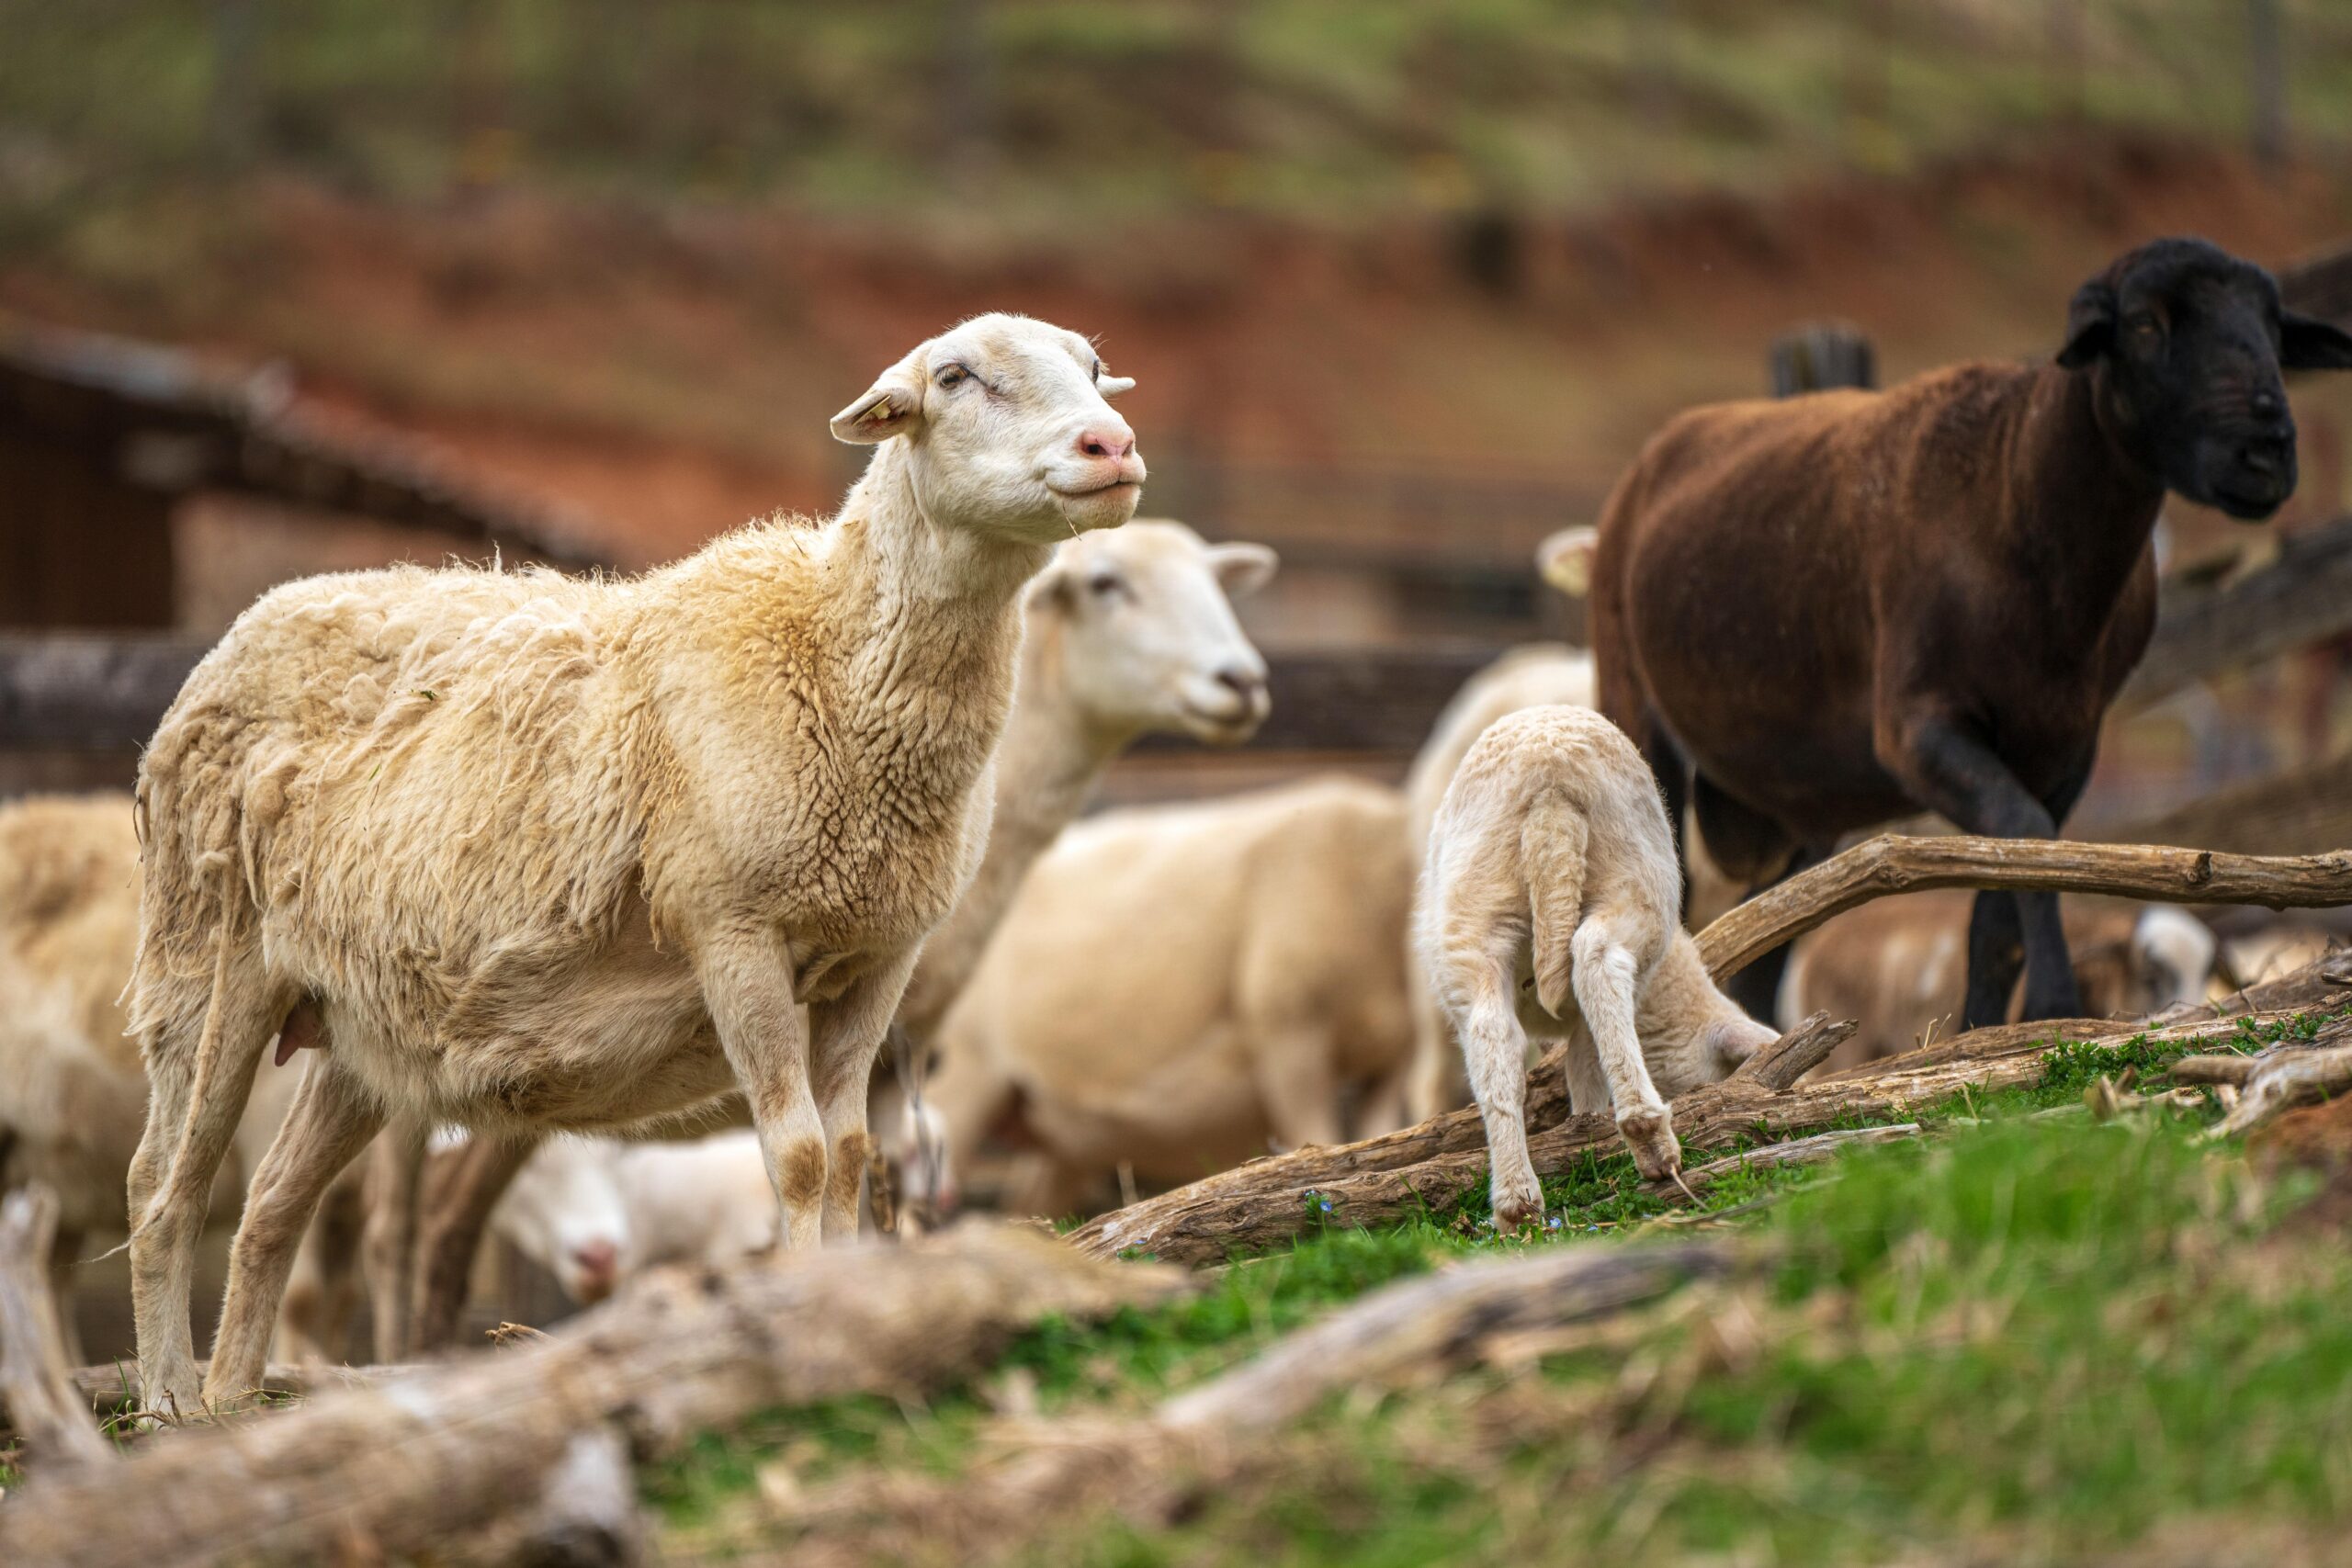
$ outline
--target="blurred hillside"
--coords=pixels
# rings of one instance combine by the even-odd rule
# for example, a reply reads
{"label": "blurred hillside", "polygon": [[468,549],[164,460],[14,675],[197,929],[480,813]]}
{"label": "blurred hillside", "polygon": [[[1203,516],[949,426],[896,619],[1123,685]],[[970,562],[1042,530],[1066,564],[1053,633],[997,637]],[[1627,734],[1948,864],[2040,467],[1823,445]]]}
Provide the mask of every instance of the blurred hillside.
{"label": "blurred hillside", "polygon": [[2352,9],[2323,0],[1485,0],[1433,6],[1396,0],[882,0],[855,7],[714,0],[417,0],[393,7],[355,0],[6,0],[0,94],[9,122],[0,164],[15,239],[74,224],[96,198],[259,169],[303,175],[368,197],[414,200],[464,186],[524,181],[576,194],[783,206],[804,212],[1046,233],[1202,208],[1345,220],[1488,204],[1542,215],[1668,189],[1740,188],[1844,166],[1886,173],[2081,125],[2234,145],[2249,136],[2266,17],[2293,135],[2314,149],[2352,145]]}
{"label": "blurred hillside", "polygon": [[[1099,333],[1113,364],[1142,381],[1130,404],[1155,470],[1149,509],[1277,538],[1295,568],[1262,615],[1326,641],[1491,618],[1509,636],[1544,609],[1527,577],[1527,546],[1559,523],[1583,518],[1646,432],[1689,402],[1759,390],[1770,339],[1795,320],[1841,315],[1878,337],[1889,376],[1952,359],[2046,352],[2081,276],[2155,231],[2203,232],[2278,264],[2352,231],[2352,8],[2318,0],[1486,0],[1448,6],[1142,0],[1114,6],[933,0],[848,8],[686,1],[0,0],[0,310],[191,344],[232,360],[285,359],[314,410],[419,434],[503,481],[520,482],[603,519],[594,545],[630,562],[662,558],[774,507],[822,508],[854,470],[824,420],[910,343],[959,314],[1023,309]],[[2274,16],[2278,155],[2257,157],[2262,17]],[[2303,503],[2317,515],[2345,501],[2344,464],[2316,441]]]}

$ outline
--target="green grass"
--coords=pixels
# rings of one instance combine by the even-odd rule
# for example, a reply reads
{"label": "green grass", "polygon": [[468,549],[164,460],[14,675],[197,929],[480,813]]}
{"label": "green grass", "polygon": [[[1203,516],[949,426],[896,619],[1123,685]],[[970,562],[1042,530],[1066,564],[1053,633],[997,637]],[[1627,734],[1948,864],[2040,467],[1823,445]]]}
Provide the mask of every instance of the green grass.
{"label": "green grass", "polygon": [[[1530,1390],[1488,1376],[1480,1389],[1392,1398],[1373,1421],[1351,1410],[1304,1436],[1267,1472],[1170,1532],[1101,1525],[1056,1540],[1035,1560],[1103,1564],[1502,1562],[1605,1553],[1613,1561],[1876,1562],[1964,1537],[2004,1543],[1996,1555],[2018,1562],[2118,1549],[2169,1520],[2268,1516],[2317,1531],[2352,1516],[2352,1323],[2339,1308],[2352,1269],[2337,1238],[2296,1245],[2268,1238],[2304,1185],[2261,1182],[2235,1154],[2197,1146],[2194,1121],[2154,1117],[2105,1126],[2008,1120],[1848,1156],[1836,1182],[1809,1184],[1756,1228],[1787,1260],[1756,1300],[1660,1318],[1637,1349],[1569,1358],[1551,1367],[1540,1393],[1556,1411],[1529,1418]],[[1523,1432],[1493,1436],[1514,1411]]]}
{"label": "green grass", "polygon": [[[2147,1112],[2110,1125],[2027,1113],[2080,1103],[2089,1083],[2132,1070],[2152,1082],[2188,1048],[2140,1037],[2089,1043],[2051,1043],[2035,1084],[1989,1096],[1970,1092],[1905,1112],[1929,1137],[1847,1156],[1824,1168],[1737,1171],[1704,1190],[1700,1213],[1725,1214],[1786,1258],[1758,1310],[1782,1323],[1768,1354],[1690,1383],[1668,1411],[1613,1411],[1600,1426],[1655,1426],[1645,1438],[1705,1462],[1626,1470],[1556,1528],[1598,1551],[1639,1518],[1657,1553],[1776,1551],[1802,1562],[1826,1511],[1838,1524],[1828,1537],[1865,1557],[1945,1529],[2025,1529],[2037,1539],[2078,1542],[2112,1525],[2134,1475],[2158,1475],[2184,1510],[2285,1506],[2312,1514],[2352,1504],[2352,1469],[2301,1443],[2301,1432],[2352,1432],[2352,1319],[2337,1328],[2330,1292],[2352,1283],[2340,1257],[2269,1281],[2233,1266],[2301,1190],[2258,1183],[2236,1156],[2191,1143],[2212,1113]],[[920,1406],[865,1397],[769,1413],[731,1433],[708,1435],[648,1473],[647,1494],[683,1541],[730,1517],[771,1460],[810,1484],[861,1465],[952,1472],[968,1461],[980,1428],[1009,1399],[1042,1412],[1133,1411],[1238,1362],[1331,1308],[1454,1258],[1532,1246],[1610,1244],[1670,1212],[1623,1156],[1592,1152],[1545,1185],[1551,1225],[1508,1237],[1488,1226],[1483,1183],[1453,1204],[1378,1231],[1332,1224],[1216,1272],[1198,1296],[1086,1325],[1050,1319],[1017,1337],[986,1377]],[[1489,1506],[1498,1466],[1515,1487],[1592,1489],[1591,1465],[1610,1472],[1611,1446],[1553,1434],[1453,1472],[1412,1460],[1447,1414],[1409,1398],[1310,1431],[1314,1484],[1238,1498],[1164,1538],[1107,1525],[1054,1548],[1090,1564],[1224,1562],[1256,1552],[1275,1562],[1412,1562],[1441,1553],[1503,1558],[1544,1546]],[[1568,1404],[1604,1403],[1623,1359],[1553,1365],[1546,1385]],[[2244,1031],[2245,1049],[2317,1033],[2319,1018]],[[1664,1325],[1650,1359],[1662,1365],[1692,1354],[1690,1325]]]}

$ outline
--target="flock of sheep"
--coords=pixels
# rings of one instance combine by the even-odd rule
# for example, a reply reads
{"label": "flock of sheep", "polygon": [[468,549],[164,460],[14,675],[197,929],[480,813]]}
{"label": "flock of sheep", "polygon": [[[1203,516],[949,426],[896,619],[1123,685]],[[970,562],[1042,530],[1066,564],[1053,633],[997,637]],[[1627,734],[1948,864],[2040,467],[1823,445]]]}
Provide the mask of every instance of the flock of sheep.
{"label": "flock of sheep", "polygon": [[[2352,339],[2280,310],[2267,276],[2208,246],[2160,242],[2085,286],[2057,366],[1950,371],[1893,390],[1705,410],[1667,427],[1613,496],[1601,525],[1547,546],[1546,576],[1591,582],[1598,654],[1521,649],[1476,678],[1441,718],[1402,792],[1342,778],[1076,821],[1104,767],[1146,731],[1240,742],[1268,712],[1266,668],[1230,608],[1276,569],[1272,551],[1132,517],[1147,471],[1093,344],[1032,319],[984,315],[915,347],[831,423],[875,455],[832,520],[754,524],[641,579],[401,568],[291,582],[254,604],[189,678],[144,756],[136,799],[23,801],[0,814],[0,1178],[61,1192],[60,1289],[92,1236],[128,1228],[143,1407],[165,1417],[233,1404],[260,1384],[266,1352],[340,1359],[361,1273],[384,1359],[447,1343],[485,1223],[593,1300],[634,1269],[852,1236],[872,1174],[933,1213],[985,1190],[1001,1206],[1055,1214],[1290,1146],[1385,1132],[1459,1099],[1458,1062],[1486,1119],[1499,1224],[1541,1211],[1521,1120],[1529,1036],[1566,1038],[1573,1103],[1610,1107],[1645,1175],[1679,1168],[1668,1100],[1724,1076],[1775,1034],[1760,1019],[1826,1005],[1879,1021],[1871,1046],[1898,1050],[1928,1017],[2008,1011],[2019,960],[2041,966],[2058,919],[2029,895],[1940,905],[1928,933],[1847,921],[1855,953],[1805,947],[1761,1002],[1714,987],[1684,924],[1905,805],[1992,832],[2053,832],[2080,785],[2099,716],[2138,649],[2154,508],[2167,488],[2261,513],[2293,489],[2279,367],[2352,364]],[[2148,1010],[2202,993],[2216,959],[2207,929],[2175,910],[2124,916],[2117,1005]],[[195,1356],[188,1303],[200,1232],[243,1181],[243,1211],[209,1368]],[[2032,971],[2024,1007],[2079,1006],[2072,959],[2062,980]],[[2054,604],[2084,647],[2004,629]],[[428,1203],[424,1173],[451,1128],[471,1137]],[[732,1104],[750,1128],[685,1139]]]}

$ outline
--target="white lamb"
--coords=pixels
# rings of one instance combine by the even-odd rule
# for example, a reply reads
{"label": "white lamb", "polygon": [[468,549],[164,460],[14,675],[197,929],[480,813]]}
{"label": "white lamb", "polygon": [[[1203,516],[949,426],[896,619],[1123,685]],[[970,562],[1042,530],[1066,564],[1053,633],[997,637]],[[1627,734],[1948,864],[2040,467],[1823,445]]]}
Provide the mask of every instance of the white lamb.
{"label": "white lamb", "polygon": [[1433,991],[1460,1039],[1490,1147],[1492,1206],[1498,1224],[1510,1228],[1541,1213],[1542,1197],[1527,1148],[1524,1111],[1527,1033],[1568,1040],[1566,1080],[1573,1108],[1582,1112],[1611,1105],[1642,1174],[1657,1179],[1680,1169],[1680,1156],[1665,1098],[1724,1077],[1775,1033],[1751,1020],[1713,984],[1679,918],[1680,881],[1664,808],[1650,771],[1623,734],[1594,711],[1554,705],[1523,710],[1494,722],[1465,754],[1432,824],[1416,931]]}
{"label": "white lamb", "polygon": [[831,523],[754,525],[646,578],[618,581],[466,570],[361,572],[288,585],[259,601],[190,676],[143,758],[139,796],[148,831],[131,1016],[148,1063],[152,1113],[130,1178],[133,1292],[146,1407],[194,1412],[200,1393],[188,1323],[190,1266],[205,1195],[272,1035],[324,1045],[252,1186],[203,1399],[216,1405],[254,1386],[294,1247],[322,1190],[391,1115],[497,1133],[595,1128],[677,1115],[738,1087],[747,1095],[791,1247],[853,1234],[866,1149],[869,1066],[922,945],[969,881],[987,833],[990,760],[1012,701],[1023,589],[1061,536],[1126,522],[1146,473],[1131,432],[1103,399],[1123,389],[1085,338],[1042,322],[995,314],[920,344],[832,421],[835,435],[877,451]]}

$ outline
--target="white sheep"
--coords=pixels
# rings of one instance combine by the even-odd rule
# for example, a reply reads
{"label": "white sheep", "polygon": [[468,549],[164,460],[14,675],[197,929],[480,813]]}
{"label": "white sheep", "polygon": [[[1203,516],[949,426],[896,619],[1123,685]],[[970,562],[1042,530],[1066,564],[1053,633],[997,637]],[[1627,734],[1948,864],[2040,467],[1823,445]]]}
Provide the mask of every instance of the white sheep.
{"label": "white sheep", "polygon": [[625,1280],[648,1268],[680,1262],[723,1268],[774,1247],[778,1236],[777,1213],[755,1130],[735,1129],[692,1140],[631,1143],[604,1136],[562,1136],[546,1139],[523,1165],[492,1213],[490,1229],[552,1274],[569,1300],[584,1304],[602,1300]]}
{"label": "white sheep", "polygon": [[[930,1099],[945,1123],[949,1170],[968,1161],[986,1134],[1010,1123],[1035,1150],[1009,1207],[1065,1214],[1121,1164],[1144,1183],[1183,1182],[1282,1145],[1335,1142],[1344,1134],[1343,1100],[1357,1093],[1359,1133],[1396,1125],[1408,1036],[1399,953],[1412,881],[1396,792],[1348,778],[1326,778],[1224,799],[1107,813],[1074,827],[1035,865],[938,1036],[941,1065]],[[910,1182],[910,1196],[938,1202],[944,1195]]]}
{"label": "white sheep", "polygon": [[[1257,591],[1277,569],[1272,550],[1250,543],[1208,544],[1181,522],[1137,520],[1120,529],[1061,540],[1049,565],[1029,584],[1015,701],[995,759],[993,822],[980,867],[949,917],[929,938],[896,1015],[922,1048],[967,977],[1031,863],[1079,814],[1109,763],[1142,733],[1179,733],[1220,747],[1248,740],[1269,712],[1265,662],[1240,628],[1229,601]],[[451,1184],[436,1189],[438,1210],[419,1230],[431,1238],[416,1341],[434,1348],[454,1327],[479,1228],[452,1217],[484,1214],[495,1194],[473,1190],[511,1175],[514,1164],[482,1159],[460,1165]],[[898,1086],[882,1081],[870,1113],[876,1124],[901,1127],[887,1143],[901,1165],[940,1159],[942,1120],[891,1102]],[[953,1205],[942,1173],[899,1178]]]}
{"label": "white sheep", "polygon": [[1644,1175],[1657,1179],[1679,1170],[1680,1156],[1666,1099],[1725,1076],[1775,1033],[1751,1020],[1714,987],[1679,918],[1681,882],[1663,805],[1647,766],[1620,730],[1589,708],[1549,705],[1499,718],[1469,749],[1432,822],[1416,930],[1432,990],[1458,1035],[1489,1140],[1493,1213],[1508,1228],[1541,1212],[1542,1197],[1527,1148],[1523,1112],[1528,1035],[1568,1039],[1567,1088],[1577,1111],[1614,1105],[1617,1123]]}
{"label": "white sheep", "polygon": [[189,678],[142,760],[139,794],[147,846],[130,1015],[148,1063],[152,1113],[130,1180],[133,1289],[145,1405],[192,1413],[200,1391],[188,1325],[190,1268],[203,1198],[272,1035],[324,1043],[251,1190],[203,1399],[214,1406],[254,1386],[299,1235],[327,1182],[390,1116],[496,1134],[605,1127],[680,1114],[735,1088],[746,1093],[792,1248],[853,1234],[867,1151],[867,1073],[922,942],[969,882],[987,833],[989,762],[1012,701],[1023,589],[1060,536],[1127,521],[1146,469],[1105,394],[1125,389],[1083,337],[1035,321],[991,314],[918,345],[831,422],[837,437],[877,448],[835,519],[819,528],[777,519],[728,535],[684,561],[630,581],[417,569],[330,576],[277,589],[245,614]]}
{"label": "white sheep", "polygon": [[[39,1181],[57,1194],[61,1210],[51,1273],[70,1356],[80,1359],[71,1303],[74,1267],[96,1238],[125,1231],[125,1179],[147,1119],[146,1079],[119,998],[129,976],[138,919],[138,852],[129,794],[33,797],[0,805],[0,1189]],[[289,1072],[262,1080],[213,1183],[209,1212],[224,1221],[237,1213],[245,1173],[257,1162],[284,1113],[299,1075]],[[287,1316],[288,1356],[314,1357],[323,1325],[315,1324],[307,1304]]]}

